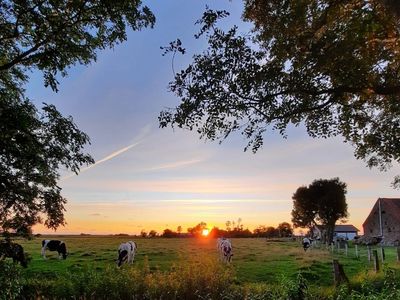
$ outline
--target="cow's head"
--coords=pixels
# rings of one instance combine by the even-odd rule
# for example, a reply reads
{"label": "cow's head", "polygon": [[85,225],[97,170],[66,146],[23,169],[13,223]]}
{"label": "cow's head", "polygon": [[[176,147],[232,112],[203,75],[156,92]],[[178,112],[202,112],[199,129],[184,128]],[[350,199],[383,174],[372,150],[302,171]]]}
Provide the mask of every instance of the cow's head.
{"label": "cow's head", "polygon": [[18,262],[20,263],[22,267],[26,268],[29,260],[28,256],[24,251],[22,246],[16,243],[14,243],[8,240],[9,241],[2,241],[0,244],[0,256],[8,257],[13,259],[14,262]]}
{"label": "cow's head", "polygon": [[58,248],[58,252],[61,253],[63,259],[65,260],[67,257],[68,256],[67,251],[66,245],[63,241],[62,244],[61,242]]}
{"label": "cow's head", "polygon": [[223,251],[224,255],[226,258],[229,263],[231,260],[232,255],[233,257],[232,248],[232,247],[224,245],[223,247]]}
{"label": "cow's head", "polygon": [[21,266],[25,268],[26,268],[29,260],[30,260],[29,257],[24,251],[22,246],[18,244],[13,244],[13,250],[14,254],[13,259],[19,262],[20,262]]}
{"label": "cow's head", "polygon": [[123,251],[119,251],[119,254],[117,262],[118,267],[119,267],[127,260],[128,256],[128,251],[126,250],[121,250]]}

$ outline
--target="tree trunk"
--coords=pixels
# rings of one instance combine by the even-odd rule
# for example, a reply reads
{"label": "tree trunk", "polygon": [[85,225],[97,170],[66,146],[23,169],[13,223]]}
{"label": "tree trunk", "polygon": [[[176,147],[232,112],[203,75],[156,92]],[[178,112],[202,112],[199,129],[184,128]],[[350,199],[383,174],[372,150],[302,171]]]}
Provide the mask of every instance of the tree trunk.
{"label": "tree trunk", "polygon": [[327,224],[326,227],[326,235],[327,241],[325,241],[329,244],[331,244],[333,242],[333,238],[335,223],[331,224]]}

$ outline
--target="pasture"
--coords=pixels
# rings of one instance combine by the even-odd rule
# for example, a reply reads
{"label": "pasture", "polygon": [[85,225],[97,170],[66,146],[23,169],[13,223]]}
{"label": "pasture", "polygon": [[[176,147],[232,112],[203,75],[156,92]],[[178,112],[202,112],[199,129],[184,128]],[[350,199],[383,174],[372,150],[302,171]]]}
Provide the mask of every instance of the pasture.
{"label": "pasture", "polygon": [[[299,241],[267,241],[263,239],[232,239],[234,257],[230,266],[225,266],[218,262],[218,258],[215,239],[187,239],[141,238],[110,236],[52,236],[36,238],[30,241],[22,240],[18,241],[30,255],[31,261],[27,269],[21,270],[23,278],[33,278],[38,282],[56,278],[68,281],[73,274],[90,271],[92,275],[105,273],[116,274],[130,270],[152,274],[171,274],[187,263],[191,276],[196,273],[196,267],[201,272],[217,272],[222,269],[229,271],[228,280],[237,286],[254,286],[260,284],[271,286],[277,286],[288,280],[295,281],[300,271],[302,277],[309,283],[309,289],[325,293],[333,290],[332,259],[336,257],[344,267],[344,271],[351,281],[356,284],[361,282],[367,277],[377,276],[373,270],[373,263],[368,261],[365,248],[360,249],[361,258],[355,258],[354,248],[350,247],[347,256],[342,252],[332,252],[323,247],[319,249],[315,248],[304,252]],[[133,266],[124,265],[120,270],[116,268],[117,249],[120,243],[134,239],[138,245],[138,251]],[[60,239],[66,242],[69,255],[66,260],[59,260],[56,252],[47,252],[47,261],[40,256],[41,242],[43,238]],[[386,248],[386,253],[385,267],[399,269],[400,263],[397,262],[395,248]],[[218,265],[214,271],[212,265]],[[201,265],[206,267],[201,271]]]}

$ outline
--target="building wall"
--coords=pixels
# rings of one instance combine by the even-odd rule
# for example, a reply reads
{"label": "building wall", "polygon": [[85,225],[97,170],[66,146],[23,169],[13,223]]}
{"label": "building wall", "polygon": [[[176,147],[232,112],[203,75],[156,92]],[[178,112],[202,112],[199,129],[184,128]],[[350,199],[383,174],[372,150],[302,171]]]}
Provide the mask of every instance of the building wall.
{"label": "building wall", "polygon": [[387,212],[383,206],[382,206],[381,210],[382,212],[381,216],[382,220],[382,234],[381,232],[379,216],[379,212],[378,205],[375,205],[373,209],[371,218],[363,225],[364,231],[364,235],[374,237],[383,235],[385,244],[390,244],[397,240],[400,240],[400,223],[397,222],[395,218],[392,217],[390,213]]}
{"label": "building wall", "polygon": [[353,240],[356,235],[356,233],[354,232],[335,232],[335,236],[338,237],[343,238],[349,240]]}

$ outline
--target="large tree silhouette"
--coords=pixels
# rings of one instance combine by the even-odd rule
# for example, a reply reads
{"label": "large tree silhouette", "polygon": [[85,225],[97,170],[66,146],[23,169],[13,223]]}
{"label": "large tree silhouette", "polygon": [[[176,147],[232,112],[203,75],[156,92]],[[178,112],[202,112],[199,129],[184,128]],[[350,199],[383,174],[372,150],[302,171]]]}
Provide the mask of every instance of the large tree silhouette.
{"label": "large tree silhouette", "polygon": [[338,220],[346,218],[348,216],[346,199],[347,187],[345,183],[340,181],[339,178],[334,178],[329,180],[323,179],[315,180],[307,187],[303,186],[298,188],[292,197],[293,201],[292,220],[295,227],[310,227],[317,224],[325,225],[326,230],[326,237],[328,242],[332,241],[335,224]]}
{"label": "large tree silhouette", "polygon": [[[237,26],[225,31],[217,26],[218,19],[226,16],[228,12],[207,10],[199,22],[201,29],[197,38],[205,35],[209,45],[203,53],[195,55],[191,64],[185,69],[178,73],[170,84],[170,90],[180,98],[181,103],[175,108],[162,111],[159,118],[161,128],[170,125],[197,131],[202,138],[221,141],[234,132],[241,132],[248,141],[246,148],[256,152],[264,143],[264,132],[274,130],[285,136],[288,124],[303,125],[311,137],[326,138],[338,135],[353,146],[356,158],[365,160],[368,166],[385,170],[400,161],[400,47],[399,4],[391,0],[333,1],[246,0],[245,4],[244,19],[254,24],[254,31],[240,35]],[[182,51],[181,43],[170,44],[169,51]],[[395,177],[394,186],[400,186],[400,177]]]}
{"label": "large tree silhouette", "polygon": [[84,152],[83,148],[89,141],[89,137],[77,128],[71,117],[63,117],[53,105],[45,105],[39,110],[25,95],[24,85],[29,79],[29,74],[35,70],[43,73],[44,85],[57,91],[59,77],[67,75],[67,68],[75,64],[88,64],[96,59],[97,51],[112,46],[125,40],[127,27],[137,30],[154,24],[155,18],[147,7],[142,6],[141,1],[114,0],[76,1],[57,1],[31,0],[29,1],[0,1],[0,8],[0,229],[6,232],[11,230],[28,236],[32,225],[43,221],[47,227],[54,229],[65,223],[64,214],[66,200],[61,194],[61,188],[56,184],[59,177],[59,168],[63,167],[77,173],[82,165],[94,163],[92,157]]}

